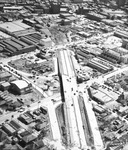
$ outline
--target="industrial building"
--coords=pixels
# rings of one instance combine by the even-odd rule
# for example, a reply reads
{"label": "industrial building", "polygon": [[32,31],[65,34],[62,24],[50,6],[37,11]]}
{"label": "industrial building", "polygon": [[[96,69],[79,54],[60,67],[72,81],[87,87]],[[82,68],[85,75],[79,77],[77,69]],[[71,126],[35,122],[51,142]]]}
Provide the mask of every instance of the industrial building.
{"label": "industrial building", "polygon": [[2,82],[4,83],[0,83],[0,90],[5,91],[9,89],[10,87],[10,83],[8,82]]}
{"label": "industrial building", "polygon": [[121,38],[125,38],[128,39],[128,32],[127,31],[123,31],[117,30],[119,31],[115,31],[114,34],[116,36]]}
{"label": "industrial building", "polygon": [[22,128],[21,127],[15,120],[11,120],[9,124],[10,125],[17,131],[18,131]]}
{"label": "industrial building", "polygon": [[16,130],[7,123],[3,125],[2,128],[9,136],[14,135],[16,132]]}
{"label": "industrial building", "polygon": [[92,13],[88,13],[87,16],[88,18],[93,20],[100,21],[103,19],[106,19],[106,16],[99,14],[91,12]]}
{"label": "industrial building", "polygon": [[102,54],[101,52],[100,58],[101,57],[108,60],[109,61],[114,62],[115,64],[115,62],[119,63],[123,62],[124,63],[128,63],[128,54],[127,50],[122,48],[117,48],[119,49],[114,49],[104,50]]}
{"label": "industrial building", "polygon": [[0,48],[2,53],[8,56],[12,56],[20,54],[25,53],[32,51],[34,51],[36,48],[36,46],[31,44],[33,43],[32,42],[28,42],[27,40],[25,41],[24,39],[18,40],[14,38],[10,38],[12,39],[8,39],[2,40],[0,42]]}
{"label": "industrial building", "polygon": [[3,81],[8,81],[11,76],[12,78],[12,76],[9,72],[3,71],[1,72],[0,70],[0,82]]}
{"label": "industrial building", "polygon": [[94,95],[93,93],[93,100],[94,100],[99,103],[103,105],[108,102],[112,101],[112,98],[108,96],[104,93],[100,91],[96,91]]}
{"label": "industrial building", "polygon": [[9,33],[13,33],[18,31],[22,31],[30,28],[32,27],[28,25],[23,23],[22,20],[18,20],[13,22],[8,22],[0,24],[0,29],[4,31],[8,31]]}
{"label": "industrial building", "polygon": [[110,66],[104,63],[103,60],[97,59],[93,58],[95,59],[91,59],[88,63],[87,65],[90,67],[91,67],[98,70],[99,72],[106,73],[113,70],[114,69]]}
{"label": "industrial building", "polygon": [[24,94],[28,93],[32,91],[32,85],[27,83],[26,81],[22,80],[18,80],[11,82],[11,90],[12,90],[19,94]]}
{"label": "industrial building", "polygon": [[18,119],[22,122],[27,125],[33,122],[33,121],[32,117],[27,113],[23,113],[25,114],[21,114]]}
{"label": "industrial building", "polygon": [[46,47],[52,47],[52,42],[51,38],[47,37],[49,38],[45,38],[40,40],[40,44]]}

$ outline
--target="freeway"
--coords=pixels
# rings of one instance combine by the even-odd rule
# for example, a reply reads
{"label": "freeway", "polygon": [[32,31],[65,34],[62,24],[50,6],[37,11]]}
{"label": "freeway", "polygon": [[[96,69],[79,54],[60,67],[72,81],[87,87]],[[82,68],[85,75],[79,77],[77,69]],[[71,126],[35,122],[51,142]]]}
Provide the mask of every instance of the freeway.
{"label": "freeway", "polygon": [[70,145],[70,144],[75,146],[80,147],[79,137],[77,125],[76,119],[75,112],[73,105],[73,103],[71,93],[71,86],[70,82],[67,82],[67,78],[69,81],[69,77],[66,77],[62,75],[62,79],[64,84],[63,85],[64,93],[65,107],[66,107],[65,109],[66,113],[64,114],[66,114],[65,118],[67,118],[66,126],[68,130],[67,135],[68,139],[67,143],[68,141],[68,145]]}
{"label": "freeway", "polygon": [[68,146],[73,145],[73,147],[76,147],[82,149],[82,148],[84,149],[88,148],[88,147],[84,133],[83,129],[83,125],[82,118],[80,112],[78,101],[78,89],[76,81],[75,73],[73,65],[73,61],[68,50],[58,51],[59,55],[58,56],[59,62],[59,69],[62,82],[64,98],[64,102],[65,106],[64,113],[66,122],[65,123],[67,131],[67,140]]}
{"label": "freeway", "polygon": [[78,93],[78,89],[76,81],[76,78],[72,78],[70,84],[71,84],[72,92],[72,99],[75,112],[76,120],[78,130],[80,145],[80,147],[84,149],[88,147],[89,145],[87,143],[87,139],[86,141],[85,135],[83,131],[83,126],[82,117],[80,111],[79,104]]}

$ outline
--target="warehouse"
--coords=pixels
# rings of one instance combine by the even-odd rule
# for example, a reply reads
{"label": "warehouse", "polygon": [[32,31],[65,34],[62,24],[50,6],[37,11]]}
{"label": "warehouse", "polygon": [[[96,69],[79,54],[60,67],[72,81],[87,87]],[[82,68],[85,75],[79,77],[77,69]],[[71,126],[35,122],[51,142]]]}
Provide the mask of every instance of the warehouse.
{"label": "warehouse", "polygon": [[24,23],[30,26],[34,27],[36,23],[35,21],[27,18],[25,18],[24,20],[23,18],[23,23]]}
{"label": "warehouse", "polygon": [[122,47],[127,49],[128,51],[128,39],[123,39]]}
{"label": "warehouse", "polygon": [[92,61],[89,61],[87,65],[90,67],[91,67],[98,70],[99,72],[106,73],[112,70],[112,68],[108,67],[103,64],[100,63],[94,60],[90,60]]}
{"label": "warehouse", "polygon": [[22,31],[26,29],[26,28],[22,26],[12,22],[8,22],[0,24],[0,28],[4,29],[10,33],[13,33],[18,31]]}
{"label": "warehouse", "polygon": [[12,75],[8,72],[0,72],[0,81],[8,81],[8,80]]}
{"label": "warehouse", "polygon": [[39,131],[43,129],[46,129],[47,128],[48,130],[49,126],[48,122],[42,122],[44,123],[40,123],[35,126],[36,130]]}
{"label": "warehouse", "polygon": [[17,80],[12,82],[11,83],[11,90],[12,90],[16,92],[19,94],[24,94],[28,93],[32,91],[32,85],[27,83],[26,81],[22,80]]}
{"label": "warehouse", "polygon": [[28,52],[33,51],[36,49],[36,46],[31,43],[33,42],[29,42],[29,43],[24,40],[20,39],[22,40],[18,40],[14,38],[10,39],[6,39],[2,41],[0,41],[0,46],[1,52],[6,53],[8,53],[5,55],[12,56]]}
{"label": "warehouse", "polygon": [[111,98],[104,93],[100,91],[96,91],[93,95],[93,100],[94,100],[99,103],[103,105],[104,104],[108,102],[112,101],[112,98]]}
{"label": "warehouse", "polygon": [[102,14],[92,13],[93,12],[87,14],[87,16],[88,18],[93,20],[100,21],[103,19],[106,19],[106,16],[100,15]]}
{"label": "warehouse", "polygon": [[41,39],[40,42],[40,44],[45,46],[46,47],[52,47],[52,42],[51,38],[44,38],[46,39]]}
{"label": "warehouse", "polygon": [[20,36],[21,41],[22,41],[30,45],[35,45],[39,44],[39,43],[41,39],[41,35],[40,34],[35,32],[36,33],[29,33],[25,35]]}
{"label": "warehouse", "polygon": [[84,58],[90,59],[90,55],[91,57],[90,53],[91,52],[89,52],[85,50],[86,51],[81,50],[77,50],[77,54],[83,57]]}
{"label": "warehouse", "polygon": [[59,14],[60,12],[60,4],[53,2],[51,5],[51,13],[55,14]]}
{"label": "warehouse", "polygon": [[18,119],[22,122],[28,125],[29,124],[33,122],[33,119],[27,114],[29,113],[25,113],[21,115],[20,115]]}
{"label": "warehouse", "polygon": [[24,136],[22,139],[24,143],[25,141],[25,144],[27,144],[33,141],[37,138],[35,135],[30,133],[31,134]]}
{"label": "warehouse", "polygon": [[7,123],[3,125],[2,128],[8,135],[14,135],[16,132],[16,130],[8,124]]}
{"label": "warehouse", "polygon": [[0,84],[0,89],[3,91],[8,90],[10,86],[10,83],[8,82],[2,82],[4,83]]}
{"label": "warehouse", "polygon": [[4,11],[19,11],[23,9],[23,6],[4,6]]}
{"label": "warehouse", "polygon": [[125,38],[128,39],[128,32],[124,31],[116,31],[115,30],[114,35],[121,38]]}
{"label": "warehouse", "polygon": [[120,62],[116,60],[107,55],[103,53],[101,53],[100,57],[111,62],[115,64],[119,63]]}
{"label": "warehouse", "polygon": [[104,110],[101,106],[97,105],[93,105],[93,110],[100,114],[105,112],[105,108]]}
{"label": "warehouse", "polygon": [[6,33],[5,33],[1,31],[0,32],[0,39],[2,39],[7,38],[5,39],[12,37]]}
{"label": "warehouse", "polygon": [[31,33],[31,34],[35,33],[35,30],[31,28],[30,29],[26,29],[21,31],[18,31],[14,32],[14,34],[16,37],[20,37]]}
{"label": "warehouse", "polygon": [[22,46],[22,47],[26,47],[29,46],[25,43],[17,39],[13,38],[11,38],[11,42],[12,41]]}
{"label": "warehouse", "polygon": [[22,46],[15,42],[10,39],[6,40],[5,39],[4,43],[8,44],[8,45],[13,47],[17,49],[18,50],[22,48]]}
{"label": "warehouse", "polygon": [[121,62],[122,53],[121,55],[121,53],[114,50],[106,50],[108,51],[104,51],[102,55],[105,55],[107,59],[107,56],[109,60],[109,57],[115,60],[119,63]]}
{"label": "warehouse", "polygon": [[9,124],[16,130],[17,130],[17,131],[21,129],[21,127],[15,120],[11,120]]}
{"label": "warehouse", "polygon": [[41,30],[40,28],[40,32],[48,36],[49,37],[53,36],[52,35],[50,31],[46,28],[42,28]]}

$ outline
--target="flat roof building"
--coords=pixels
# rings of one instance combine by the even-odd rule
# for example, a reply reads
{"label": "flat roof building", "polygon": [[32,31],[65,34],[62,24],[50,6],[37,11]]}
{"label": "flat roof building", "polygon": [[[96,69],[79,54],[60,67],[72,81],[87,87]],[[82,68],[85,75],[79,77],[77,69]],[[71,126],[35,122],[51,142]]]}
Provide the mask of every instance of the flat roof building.
{"label": "flat roof building", "polygon": [[11,83],[11,89],[15,91],[19,94],[24,94],[30,92],[31,92],[32,88],[32,85],[27,83],[26,81],[22,80],[16,80],[12,82]]}

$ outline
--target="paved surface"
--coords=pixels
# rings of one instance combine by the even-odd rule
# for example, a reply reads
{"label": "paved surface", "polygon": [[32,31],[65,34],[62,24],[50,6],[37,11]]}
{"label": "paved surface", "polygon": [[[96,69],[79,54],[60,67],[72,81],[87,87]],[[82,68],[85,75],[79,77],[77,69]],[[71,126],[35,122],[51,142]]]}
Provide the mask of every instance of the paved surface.
{"label": "paved surface", "polygon": [[[67,113],[68,121],[68,126],[72,132],[69,133],[71,137],[74,148],[78,149],[78,147],[86,147],[86,141],[84,135],[84,133],[81,127],[82,125],[82,121],[80,111],[78,105],[78,101],[77,97],[78,95],[76,91],[82,91],[82,92],[84,96],[84,101],[89,115],[89,119],[91,123],[91,127],[93,134],[94,140],[94,144],[96,148],[96,150],[103,150],[103,145],[100,133],[99,132],[97,123],[94,112],[92,111],[92,107],[91,103],[88,102],[88,98],[87,93],[84,93],[85,89],[86,91],[86,86],[90,86],[93,82],[102,83],[107,79],[111,77],[121,73],[128,70],[128,66],[127,66],[120,69],[120,68],[115,70],[110,73],[100,76],[97,78],[92,79],[88,81],[84,84],[79,85],[79,87],[77,87],[76,82],[74,78],[68,78],[64,77],[63,81],[65,85],[64,90],[66,92],[65,96],[66,100],[66,109],[68,109]],[[51,101],[51,99],[60,99],[61,94],[56,94],[50,97],[48,97],[46,93],[32,82],[31,82],[26,78],[24,77],[22,78],[28,82],[32,83],[33,87],[35,87],[39,92],[43,94],[46,98],[41,100],[40,103],[37,102],[30,105],[30,110],[33,110],[43,105],[47,107],[48,109],[51,125],[53,134],[53,138],[61,143],[61,137],[57,120],[55,112],[55,108],[62,102],[58,102],[54,104]],[[16,71],[24,76],[28,76],[31,75],[14,69],[14,73],[8,68],[3,65],[7,65],[8,61],[14,60],[22,57],[26,57],[24,53],[24,55],[20,55],[5,59],[1,60],[3,64],[0,64],[0,65],[14,75],[18,77],[19,77],[15,72]],[[11,121],[12,115],[16,118],[23,113],[17,112],[12,112],[7,114],[2,117],[0,117],[0,123],[4,122],[5,120],[10,119]],[[76,44],[81,44],[85,43],[85,40],[79,40],[81,41],[67,43],[67,44],[59,46],[55,46],[57,47],[50,49],[52,50],[66,48],[66,46]],[[69,66],[66,67],[68,67],[68,71],[69,71],[71,75],[72,73]],[[55,69],[55,74],[58,72],[57,67]],[[27,109],[29,108],[25,107],[25,111],[29,110]],[[108,36],[106,33],[104,36]],[[55,59],[55,63],[58,63]],[[94,37],[97,38],[102,38],[100,37]],[[32,55],[36,52],[33,52]],[[76,95],[73,94],[76,93]],[[67,58],[66,59],[68,62]]]}

